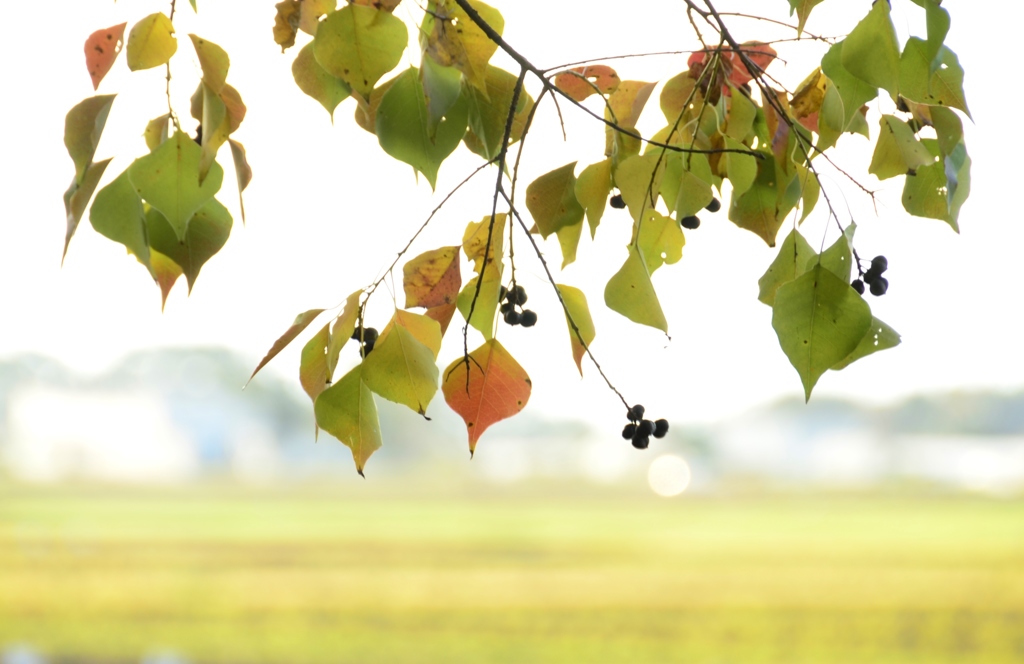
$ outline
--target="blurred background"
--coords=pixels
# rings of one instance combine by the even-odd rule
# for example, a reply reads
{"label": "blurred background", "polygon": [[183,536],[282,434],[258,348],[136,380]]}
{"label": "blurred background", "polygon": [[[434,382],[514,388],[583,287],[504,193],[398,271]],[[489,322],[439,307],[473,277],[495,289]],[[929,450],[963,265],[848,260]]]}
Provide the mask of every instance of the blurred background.
{"label": "blurred background", "polygon": [[[5,36],[18,64],[6,69],[0,242],[0,664],[172,664],[276,662],[829,662],[1020,662],[1024,660],[1024,353],[1017,287],[1024,230],[1014,213],[1018,155],[1006,143],[1013,94],[1004,63],[1017,61],[1013,39],[994,38],[992,24],[1021,25],[1024,5],[995,0],[981,13],[947,2],[954,23],[947,41],[961,57],[974,121],[964,128],[975,167],[959,236],[941,222],[910,218],[901,210],[901,179],[864,182],[878,193],[874,204],[835,171],[824,175],[844,221],[856,220],[859,252],[889,257],[890,292],[871,301],[873,311],[903,335],[904,345],[823,377],[808,406],[770,326],[771,311],[756,301],[756,282],[775,255],[761,240],[712,214],[687,239],[684,260],[654,278],[669,318],[672,338],[633,325],[599,305],[601,289],[629,238],[629,217],[611,213],[560,280],[588,291],[598,332],[593,349],[621,392],[673,424],[668,436],[640,453],[620,438],[622,407],[587,364],[578,375],[559,312],[537,261],[517,257],[517,273],[541,319],[535,329],[500,330],[501,341],[530,373],[535,389],[525,412],[488,430],[470,462],[464,425],[436,398],[427,421],[401,407],[379,402],[385,444],[358,477],[347,449],[324,433],[315,441],[310,402],[297,386],[298,341],[241,389],[260,357],[300,310],[333,305],[377,276],[437,202],[432,191],[351,122],[352,100],[330,117],[292,85],[291,60],[272,43],[273,1],[241,11],[238,3],[198,0],[199,15],[178,1],[171,94],[188,131],[187,105],[200,71],[184,35],[193,31],[225,47],[233,59],[229,78],[250,108],[236,137],[247,146],[255,177],[246,195],[246,225],[230,187],[220,194],[236,221],[227,247],[206,266],[191,295],[179,284],[161,312],[159,291],[136,261],[83,222],[61,267],[64,227],[61,196],[74,172],[61,139],[65,112],[92,91],[82,60],[82,43],[90,31],[168,9],[166,0],[53,2]],[[678,0],[591,3],[495,0],[506,17],[505,37],[543,68],[590,57],[695,48],[689,24]],[[167,111],[163,70],[128,73],[122,56],[98,92],[119,92],[96,158],[115,157],[108,180],[144,152],[143,123]],[[567,108],[567,142],[549,106],[540,113],[523,166],[523,182],[566,162],[601,160],[604,129]],[[459,242],[466,223],[490,212],[490,176],[454,197],[412,253]],[[818,64],[822,45],[781,42],[773,74],[792,90]],[[807,30],[841,37],[871,4],[831,1],[816,7]],[[616,60],[623,79],[665,80],[685,67],[685,55]],[[849,135],[839,142],[839,165],[865,174],[873,144]],[[893,19],[901,38],[924,31],[924,12],[910,0],[893,0]],[[790,39],[792,29],[733,16],[736,39]],[[785,0],[720,0],[718,8],[787,19]],[[459,152],[441,169],[437,195],[444,195],[477,164]],[[815,246],[836,236],[820,209],[800,229]],[[369,324],[382,327],[395,303],[382,289],[369,308]],[[648,134],[661,127],[654,100],[639,125]],[[450,334],[441,361],[461,353],[461,338]],[[892,104],[880,99],[871,107],[871,128]],[[418,7],[407,0],[398,13],[412,23]],[[359,361],[348,347],[341,364]],[[541,250],[558,257],[554,239]]]}

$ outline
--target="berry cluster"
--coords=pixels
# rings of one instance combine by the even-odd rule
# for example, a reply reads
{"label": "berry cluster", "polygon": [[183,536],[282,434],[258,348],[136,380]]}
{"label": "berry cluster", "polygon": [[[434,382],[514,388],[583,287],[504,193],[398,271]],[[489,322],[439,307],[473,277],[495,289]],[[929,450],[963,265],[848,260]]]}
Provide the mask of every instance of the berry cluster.
{"label": "berry cluster", "polygon": [[[691,216],[681,217],[680,223],[683,228],[691,230],[698,228],[701,223],[699,217],[692,215]],[[706,210],[712,213],[716,213],[721,209],[722,205],[720,200],[714,197],[711,202],[706,206]]]}
{"label": "berry cluster", "polygon": [[378,336],[378,331],[374,328],[365,328],[357,327],[350,338],[362,343],[360,351],[360,357],[366,357],[373,349]]}
{"label": "berry cluster", "polygon": [[524,287],[520,285],[514,285],[511,290],[502,287],[500,295],[501,305],[500,310],[506,323],[513,326],[520,325],[524,327],[531,327],[537,323],[537,314],[531,310],[523,309],[522,305],[527,302],[527,295]]}
{"label": "berry cluster", "polygon": [[880,255],[873,258],[869,269],[865,272],[860,273],[861,278],[854,280],[851,285],[859,294],[864,295],[866,283],[872,295],[877,296],[881,296],[887,292],[888,284],[888,280],[881,276],[887,269],[888,265],[887,260],[884,256]]}
{"label": "berry cluster", "polygon": [[665,418],[654,421],[643,419],[645,410],[644,406],[638,404],[631,407],[627,413],[627,418],[631,421],[623,428],[622,437],[631,441],[633,446],[637,449],[646,449],[649,445],[651,435],[659,439],[665,436],[669,428],[669,423]]}

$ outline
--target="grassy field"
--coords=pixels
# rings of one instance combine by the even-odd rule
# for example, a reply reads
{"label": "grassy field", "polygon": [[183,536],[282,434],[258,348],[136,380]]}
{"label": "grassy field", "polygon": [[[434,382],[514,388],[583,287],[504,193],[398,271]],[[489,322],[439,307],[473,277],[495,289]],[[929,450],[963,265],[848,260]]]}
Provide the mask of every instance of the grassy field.
{"label": "grassy field", "polygon": [[83,489],[37,490],[0,487],[0,651],[5,644],[26,643],[62,662],[138,662],[147,651],[171,650],[194,662],[684,662],[689,663],[1024,662],[1024,503],[961,498],[773,497],[655,499],[643,496],[581,496],[523,492],[438,498],[315,491],[262,491],[216,488],[172,492]]}

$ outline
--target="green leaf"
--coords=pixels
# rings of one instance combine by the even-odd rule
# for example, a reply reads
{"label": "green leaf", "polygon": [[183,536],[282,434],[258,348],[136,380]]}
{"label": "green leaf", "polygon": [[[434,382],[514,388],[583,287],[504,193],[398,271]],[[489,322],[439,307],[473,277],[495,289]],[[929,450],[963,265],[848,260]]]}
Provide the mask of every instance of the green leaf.
{"label": "green leaf", "polygon": [[293,77],[300,90],[320,103],[328,112],[333,120],[333,112],[341,102],[350,96],[352,90],[345,81],[332,75],[319,64],[314,55],[314,45],[312,41],[300,50],[292,66]]}
{"label": "green leaf", "polygon": [[90,210],[90,222],[96,231],[109,239],[124,245],[129,253],[133,255],[156,277],[150,258],[150,250],[143,204],[125,171],[99,191]]}
{"label": "green leaf", "polygon": [[[501,273],[492,268],[485,271],[486,276],[480,289],[475,305],[471,305],[476,293],[478,277],[474,277],[469,280],[458,295],[457,302],[458,309],[464,318],[488,340],[494,337],[494,320],[499,307],[501,280]],[[470,307],[473,308],[471,321],[470,319]]]}
{"label": "green leaf", "polygon": [[733,94],[730,98],[727,124],[725,134],[729,138],[742,142],[751,134],[758,109],[756,105],[741,91],[731,85]]}
{"label": "green leaf", "polygon": [[869,14],[856,26],[843,43],[841,55],[842,66],[851,74],[875,88],[882,88],[894,96],[899,92],[900,51],[895,30],[890,17],[889,2],[874,2]]}
{"label": "green leaf", "polygon": [[430,137],[429,114],[422,84],[416,69],[410,68],[397,77],[382,99],[376,113],[376,134],[383,150],[391,156],[412,166],[426,177],[432,188],[436,185],[437,172],[441,164],[456,148],[466,132],[467,106],[464,101],[455,104],[438,127],[434,139]]}
{"label": "green leaf", "polygon": [[837,371],[845,368],[854,362],[873,353],[893,348],[900,344],[902,338],[895,330],[877,318],[872,317],[871,325],[854,350],[846,357],[830,368]]}
{"label": "green leaf", "polygon": [[198,57],[203,75],[202,80],[214,93],[219,94],[225,85],[230,63],[229,55],[219,45],[201,38],[194,34],[189,34]]}
{"label": "green leaf", "polygon": [[938,160],[929,165],[918,168],[915,174],[907,176],[902,197],[903,206],[911,215],[942,220],[949,224],[955,231],[959,232],[958,221],[959,210],[968,197],[970,189],[970,173],[971,161],[962,142],[958,145],[950,156],[941,159],[939,144],[936,139],[926,139],[921,141]]}
{"label": "green leaf", "polygon": [[420,71],[421,81],[427,101],[428,119],[428,136],[433,139],[442,120],[459,100],[462,90],[462,79],[459,70],[453,67],[445,67],[438,64],[431,58],[425,56],[422,60],[422,67]]}
{"label": "green leaf", "polygon": [[638,247],[630,245],[628,258],[620,270],[611,278],[606,287],[604,295],[606,305],[612,310],[639,324],[650,326],[668,333],[668,324],[650,278],[650,272]]}
{"label": "green leaf", "polygon": [[603,216],[612,187],[611,160],[607,159],[588,166],[580,173],[575,185],[575,195],[578,202],[585,210],[587,220],[592,238],[595,236],[597,228]]}
{"label": "green leaf", "polygon": [[772,307],[779,287],[794,280],[807,271],[817,257],[817,253],[795,228],[787,236],[780,246],[778,254],[763,276],[758,280],[759,290],[758,300]]}
{"label": "green leaf", "polygon": [[[518,78],[514,75],[502,69],[488,65],[486,72],[486,94],[474,87],[469,87],[465,90],[469,103],[469,130],[465,137],[466,146],[474,153],[488,160],[497,157],[501,150],[509,112]],[[520,93],[514,117],[509,143],[511,145],[520,140],[525,130],[526,122],[533,107],[533,100],[524,88]]]}
{"label": "green leaf", "polygon": [[408,42],[408,31],[401,19],[386,11],[367,6],[349,4],[329,15],[320,23],[313,43],[315,58],[325,70],[335,77],[343,80],[365,100],[370,94],[379,79],[392,70],[399,64]]}
{"label": "green leaf", "polygon": [[169,136],[168,129],[171,119],[170,113],[159,116],[148,122],[144,134],[144,138],[148,148],[151,152],[159,147]]}
{"label": "green leaf", "polygon": [[586,354],[586,350],[593,341],[596,335],[595,328],[585,294],[579,289],[558,283],[557,288],[560,294],[566,310],[566,317],[573,357],[582,377],[582,358]]}
{"label": "green leaf", "polygon": [[558,230],[556,234],[558,238],[563,259],[561,266],[562,270],[575,261],[579,243],[582,235],[583,223],[582,219],[573,225],[563,227]]}
{"label": "green leaf", "polygon": [[856,230],[856,223],[851,223],[834,243],[820,255],[820,264],[845,282],[850,283],[853,265],[852,241]]}
{"label": "green leaf", "polygon": [[949,156],[963,140],[963,123],[959,116],[952,110],[942,107],[930,107],[929,111],[938,142],[940,154]]}
{"label": "green leaf", "polygon": [[190,222],[184,239],[179,242],[175,232],[165,217],[155,208],[151,208],[146,215],[146,224],[150,247],[171,259],[180,266],[187,279],[190,293],[203,265],[223,248],[229,236],[232,225],[232,217],[226,208],[215,199],[210,199],[195,213]]}
{"label": "green leaf", "polygon": [[926,103],[959,109],[971,117],[963,90],[964,72],[955,53],[943,45],[938,56],[940,64],[931,77],[930,84],[931,100]]}
{"label": "green leaf", "polygon": [[868,172],[882,180],[906,174],[920,167],[934,162],[934,158],[917,138],[909,125],[897,117],[890,115],[882,115],[880,122],[881,128]]}
{"label": "green leaf", "polygon": [[76,173],[76,182],[81,184],[96,152],[110,109],[116,95],[100,95],[85,99],[70,110],[66,115],[64,141],[69,154],[74,162]]}
{"label": "green leaf", "polygon": [[651,275],[664,264],[674,264],[682,258],[682,251],[685,244],[685,238],[679,222],[656,211],[650,210],[645,213],[643,224],[634,224],[634,228],[639,225],[639,237],[637,244],[644,258],[644,261]]}
{"label": "green leaf", "polygon": [[541,234],[545,238],[563,228],[582,222],[584,215],[584,210],[577,199],[575,192],[576,181],[574,170],[577,162],[572,162],[547,173],[534,180],[526,189],[526,205]]}
{"label": "green leaf", "polygon": [[301,351],[299,373],[300,384],[315,404],[317,397],[328,387],[329,381],[327,357],[327,350],[331,339],[329,322],[315,335],[308,341]]}
{"label": "green leaf", "polygon": [[200,184],[199,168],[202,149],[185,133],[178,131],[153,152],[136,160],[128,169],[127,173],[139,196],[163,214],[179,240],[184,241],[191,217],[218,192],[222,183],[223,169],[214,162],[206,179]]}
{"label": "green leaf", "polygon": [[781,347],[800,376],[808,400],[815,385],[823,373],[844,359],[854,351],[871,325],[872,316],[868,304],[846,283],[819,263],[795,280],[781,286],[777,291],[773,308],[772,324],[778,336]]}
{"label": "green leaf", "polygon": [[193,11],[197,13],[196,0],[189,0],[190,4],[193,9]]}
{"label": "green leaf", "polygon": [[286,347],[311,323],[325,310],[323,309],[314,309],[305,311],[297,316],[287,331],[275,341],[271,348],[257,366],[250,377],[249,382],[270,361]]}
{"label": "green leaf", "polygon": [[232,154],[234,167],[239,195],[240,210],[243,222],[245,222],[245,210],[242,195],[252,178],[252,171],[247,160],[244,146],[240,143],[230,138],[228,141]]}
{"label": "green leaf", "polygon": [[[842,104],[844,118],[840,126],[820,126],[821,132],[819,148],[824,149],[833,145],[841,134],[846,131],[852,131],[851,125],[860,115],[860,110],[863,105],[877,97],[878,87],[865,82],[853,75],[844,65],[842,61],[845,45],[845,41],[833,45],[822,59],[821,64],[822,70],[829,79]],[[833,115],[837,110],[835,99],[829,100],[829,90],[823,103],[823,114],[820,118],[834,121]],[[832,104],[829,108],[825,111],[825,104]]]}
{"label": "green leaf", "polygon": [[802,224],[813,210],[818,202],[821,192],[820,182],[815,174],[811,169],[801,166],[796,166],[798,183],[801,191],[801,204],[802,208],[801,217],[798,223]]}
{"label": "green leaf", "polygon": [[357,324],[360,310],[360,300],[364,291],[358,290],[348,296],[346,303],[341,313],[336,319],[333,326],[327,353],[328,381],[332,380],[340,356],[340,352],[352,336]]}
{"label": "green leaf", "polygon": [[[741,195],[750,189],[757,177],[758,167],[756,158],[750,155],[733,152],[725,153],[726,169],[727,176],[732,186],[733,196]],[[725,137],[725,147],[735,150],[748,149],[745,145],[729,137]]]}
{"label": "green leaf", "polygon": [[758,161],[758,175],[749,189],[738,196],[733,192],[728,218],[740,228],[751,231],[763,239],[770,247],[774,247],[777,234],[787,211],[779,207],[780,194],[777,188],[776,164],[773,154],[765,153],[765,158]]}
{"label": "green leaf", "polygon": [[791,12],[796,11],[798,18],[798,36],[803,32],[804,28],[812,9],[825,0],[788,0],[791,7]]}
{"label": "green leaf", "polygon": [[162,13],[154,13],[142,19],[134,25],[129,34],[126,46],[126,58],[130,70],[135,71],[152,68],[166,64],[177,50],[177,40],[173,35],[174,29],[170,19]]}
{"label": "green leaf", "polygon": [[[407,406],[422,416],[438,388],[439,372],[434,351],[419,340],[397,315],[380,335],[372,352],[367,355],[363,362],[363,380],[372,391],[386,399]],[[436,322],[421,316],[434,325],[436,347],[440,348],[441,338],[440,327]]]}
{"label": "green leaf", "polygon": [[335,437],[351,450],[358,472],[362,475],[366,463],[372,454],[382,446],[382,442],[378,415],[373,395],[362,376],[364,369],[363,364],[354,368],[333,385],[322,392],[316,399],[314,409],[317,425]]}
{"label": "green leaf", "polygon": [[711,186],[713,177],[707,156],[702,154],[690,154],[681,157],[681,177],[676,199],[672,206],[680,218],[697,214],[709,204],[715,196]]}
{"label": "green leaf", "polygon": [[112,159],[108,159],[100,162],[93,163],[87,168],[84,179],[80,184],[75,177],[64,195],[67,227],[64,249],[64,257],[66,255],[69,244],[84,214],[89,201],[93,194],[107,166]]}

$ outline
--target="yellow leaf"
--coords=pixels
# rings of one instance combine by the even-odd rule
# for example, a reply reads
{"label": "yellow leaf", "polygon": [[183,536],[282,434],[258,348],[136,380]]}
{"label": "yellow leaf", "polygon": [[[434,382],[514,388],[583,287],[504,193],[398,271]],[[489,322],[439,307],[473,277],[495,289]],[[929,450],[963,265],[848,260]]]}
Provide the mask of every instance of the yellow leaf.
{"label": "yellow leaf", "polygon": [[461,279],[459,255],[460,246],[451,246],[426,252],[410,260],[405,266],[403,272],[403,284],[406,296],[406,308],[420,307],[429,308],[455,302],[461,287]]}
{"label": "yellow leaf", "polygon": [[133,71],[148,69],[166,64],[177,50],[177,40],[173,35],[174,29],[170,19],[162,13],[155,13],[144,18],[134,25],[129,35],[126,46],[128,67]]}
{"label": "yellow leaf", "polygon": [[557,287],[567,310],[566,317],[573,357],[582,377],[582,358],[586,354],[586,350],[593,341],[596,335],[594,324],[590,312],[586,297],[582,291],[573,287],[560,284]]}

